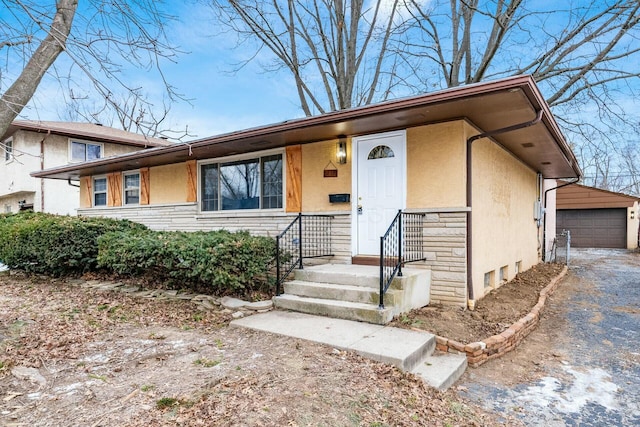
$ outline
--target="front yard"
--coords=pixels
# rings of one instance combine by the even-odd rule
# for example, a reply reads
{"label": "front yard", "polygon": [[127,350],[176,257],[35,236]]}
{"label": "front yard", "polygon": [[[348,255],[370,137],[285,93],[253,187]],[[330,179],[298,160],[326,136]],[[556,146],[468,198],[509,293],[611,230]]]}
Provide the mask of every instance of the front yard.
{"label": "front yard", "polygon": [[[421,426],[500,425],[499,417],[468,403],[453,390],[443,393],[430,389],[419,379],[391,367],[331,348],[299,340],[228,327],[232,313],[221,309],[199,311],[193,302],[144,299],[124,293],[83,288],[63,279],[5,274],[0,276],[0,420],[6,426],[34,425],[98,426],[199,425]],[[519,425],[517,421],[501,418],[510,425]]]}

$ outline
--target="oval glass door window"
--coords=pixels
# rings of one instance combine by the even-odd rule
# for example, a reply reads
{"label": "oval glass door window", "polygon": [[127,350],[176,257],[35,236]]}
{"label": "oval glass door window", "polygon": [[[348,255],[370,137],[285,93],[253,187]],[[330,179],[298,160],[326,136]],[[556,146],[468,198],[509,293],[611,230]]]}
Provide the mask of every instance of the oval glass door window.
{"label": "oval glass door window", "polygon": [[394,157],[394,153],[392,149],[388,146],[384,145],[378,145],[371,150],[368,155],[368,160],[388,158]]}

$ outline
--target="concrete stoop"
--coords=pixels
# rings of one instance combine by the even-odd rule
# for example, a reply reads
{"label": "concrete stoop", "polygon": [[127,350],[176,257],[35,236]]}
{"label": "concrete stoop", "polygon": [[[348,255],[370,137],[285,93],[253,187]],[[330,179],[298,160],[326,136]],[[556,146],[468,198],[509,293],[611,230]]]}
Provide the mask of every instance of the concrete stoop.
{"label": "concrete stoop", "polygon": [[392,365],[404,371],[413,373],[421,377],[429,385],[440,390],[450,387],[464,372],[467,366],[467,360],[464,355],[435,353],[435,336],[428,333],[348,320],[291,312],[273,311],[268,313],[254,315],[232,321],[231,325],[303,339],[331,346],[338,349],[352,351],[367,358]]}
{"label": "concrete stoop", "polygon": [[385,309],[379,309],[379,268],[374,266],[335,264],[323,264],[294,271],[295,279],[284,283],[284,294],[274,298],[274,303],[277,308],[344,319],[360,321],[383,325],[390,322],[393,317],[416,308],[422,307],[429,304],[431,274],[430,270],[405,268],[402,277],[396,277],[385,295]]}

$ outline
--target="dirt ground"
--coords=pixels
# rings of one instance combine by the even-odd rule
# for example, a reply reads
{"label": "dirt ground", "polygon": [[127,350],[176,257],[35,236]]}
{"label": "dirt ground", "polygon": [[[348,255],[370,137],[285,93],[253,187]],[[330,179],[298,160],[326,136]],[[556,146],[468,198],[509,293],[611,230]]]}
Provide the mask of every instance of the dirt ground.
{"label": "dirt ground", "polygon": [[[429,388],[418,378],[389,366],[367,360],[346,352],[299,340],[230,327],[231,313],[225,310],[200,311],[189,301],[166,301],[137,298],[125,293],[82,288],[74,281],[0,274],[0,425],[7,426],[175,426],[217,425],[234,426],[283,425],[370,426],[466,426],[521,425],[519,421],[507,416],[487,412],[465,400],[455,389],[442,393]],[[497,289],[472,312],[439,306],[418,310],[395,321],[396,326],[420,328],[461,341],[474,341],[499,332],[526,313],[537,302],[537,293],[560,271],[561,266],[543,265],[518,276],[516,280]]]}
{"label": "dirt ground", "polygon": [[456,307],[433,304],[413,311],[394,320],[392,326],[425,330],[440,336],[455,340],[464,344],[480,341],[504,331],[512,324],[529,313],[534,305],[538,302],[539,292],[551,282],[562,270],[565,266],[559,264],[547,263],[538,265],[517,275],[513,280],[504,284],[493,291],[478,302],[474,311],[466,310],[461,307]]}
{"label": "dirt ground", "polygon": [[0,275],[0,426],[192,426],[205,425],[238,426],[288,425],[293,426],[466,426],[521,425],[518,421],[493,414],[469,403],[454,390],[441,393],[429,388],[417,377],[336,349],[299,340],[229,327],[230,313],[223,310],[197,311],[192,302],[152,300],[134,297],[125,293],[84,288],[63,280],[15,275]]}

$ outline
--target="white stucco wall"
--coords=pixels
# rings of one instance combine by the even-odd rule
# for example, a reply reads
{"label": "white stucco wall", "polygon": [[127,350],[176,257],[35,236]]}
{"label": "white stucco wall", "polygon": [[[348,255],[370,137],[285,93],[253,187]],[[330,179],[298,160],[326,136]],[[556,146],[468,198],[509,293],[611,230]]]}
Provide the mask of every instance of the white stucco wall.
{"label": "white stucco wall", "polygon": [[[80,198],[78,187],[70,186],[66,181],[47,179],[37,179],[30,176],[31,172],[62,165],[68,164],[70,160],[69,151],[69,138],[64,136],[24,131],[20,130],[13,135],[13,141],[14,157],[9,161],[4,161],[4,150],[0,150],[2,154],[0,161],[0,208],[3,213],[8,205],[13,213],[18,211],[18,201],[24,200],[28,203],[33,203],[34,211],[65,215],[76,215]],[[104,143],[102,156],[106,157],[139,150],[139,148],[125,145]],[[44,150],[44,161],[41,166],[40,155],[41,149]],[[74,140],[85,141],[81,139]]]}
{"label": "white stucco wall", "polygon": [[0,163],[0,172],[2,177],[2,181],[0,187],[0,195],[6,195],[18,192],[31,191],[35,191],[35,182],[29,176],[27,171],[35,170],[40,168],[40,158],[39,145],[34,145],[23,138],[24,133],[18,132],[13,138],[13,154],[10,160],[5,160],[4,149],[2,152],[2,157]]}

